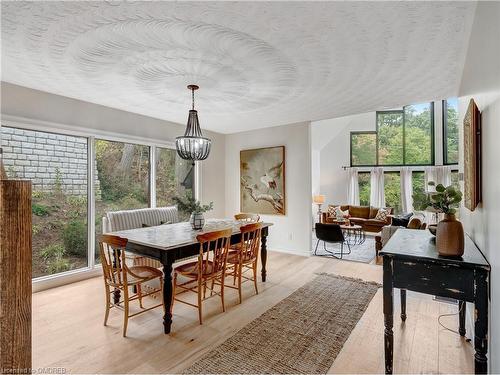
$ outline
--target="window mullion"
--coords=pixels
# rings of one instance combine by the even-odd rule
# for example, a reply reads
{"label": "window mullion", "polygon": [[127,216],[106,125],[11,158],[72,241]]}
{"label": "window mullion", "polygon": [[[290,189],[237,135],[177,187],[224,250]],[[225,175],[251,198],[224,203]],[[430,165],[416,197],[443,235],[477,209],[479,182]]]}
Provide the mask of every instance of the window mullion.
{"label": "window mullion", "polygon": [[95,267],[95,162],[96,164],[95,155],[95,137],[87,137],[87,144],[88,149],[87,156],[87,194],[87,208],[88,220],[87,218],[88,226],[88,265],[91,269]]}
{"label": "window mullion", "polygon": [[149,169],[150,175],[149,183],[150,199],[150,207],[155,209],[157,200],[156,199],[156,172],[157,174],[156,165],[157,167],[156,158],[156,146],[154,145],[150,147],[150,171]]}

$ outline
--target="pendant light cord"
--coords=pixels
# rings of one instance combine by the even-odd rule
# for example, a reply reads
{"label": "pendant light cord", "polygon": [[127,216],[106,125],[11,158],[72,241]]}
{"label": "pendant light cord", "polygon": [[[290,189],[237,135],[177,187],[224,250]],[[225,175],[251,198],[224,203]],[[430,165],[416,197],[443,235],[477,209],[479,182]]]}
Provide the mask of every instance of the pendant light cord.
{"label": "pendant light cord", "polygon": [[190,89],[192,90],[192,110],[196,109],[195,108],[195,104],[194,101],[195,101],[194,97],[194,93],[195,89],[194,88]]}

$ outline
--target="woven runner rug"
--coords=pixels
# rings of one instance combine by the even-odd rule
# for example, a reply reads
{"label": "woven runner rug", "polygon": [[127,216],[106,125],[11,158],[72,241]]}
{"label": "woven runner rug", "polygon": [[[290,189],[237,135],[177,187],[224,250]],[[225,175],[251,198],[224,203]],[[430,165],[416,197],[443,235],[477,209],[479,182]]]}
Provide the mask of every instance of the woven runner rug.
{"label": "woven runner rug", "polygon": [[247,325],[220,345],[209,352],[184,371],[185,374],[227,374],[231,373],[258,374],[306,374],[313,373],[326,374],[352,331],[380,286],[376,283],[327,274],[319,274],[315,279],[309,282]]}

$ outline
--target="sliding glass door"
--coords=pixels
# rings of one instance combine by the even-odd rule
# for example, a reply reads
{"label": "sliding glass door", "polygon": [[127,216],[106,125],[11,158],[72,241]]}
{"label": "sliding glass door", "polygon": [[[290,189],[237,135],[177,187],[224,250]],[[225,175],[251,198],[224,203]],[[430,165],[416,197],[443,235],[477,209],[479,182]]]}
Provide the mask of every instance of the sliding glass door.
{"label": "sliding glass door", "polygon": [[96,139],[95,144],[95,186],[94,190],[95,202],[95,214],[96,262],[99,262],[99,255],[98,236],[103,233],[103,218],[107,212],[112,211],[146,208],[150,206],[150,146]]}

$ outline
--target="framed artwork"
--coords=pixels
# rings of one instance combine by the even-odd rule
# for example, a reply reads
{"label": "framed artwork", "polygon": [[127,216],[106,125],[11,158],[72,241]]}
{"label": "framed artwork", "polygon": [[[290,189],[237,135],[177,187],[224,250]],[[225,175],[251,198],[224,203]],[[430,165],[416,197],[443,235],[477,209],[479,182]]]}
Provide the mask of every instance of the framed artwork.
{"label": "framed artwork", "polygon": [[481,200],[481,114],[475,102],[471,99],[466,113],[464,119],[464,206],[473,212]]}
{"label": "framed artwork", "polygon": [[240,208],[241,212],[248,213],[285,215],[285,146],[272,147],[247,150],[240,151]]}

